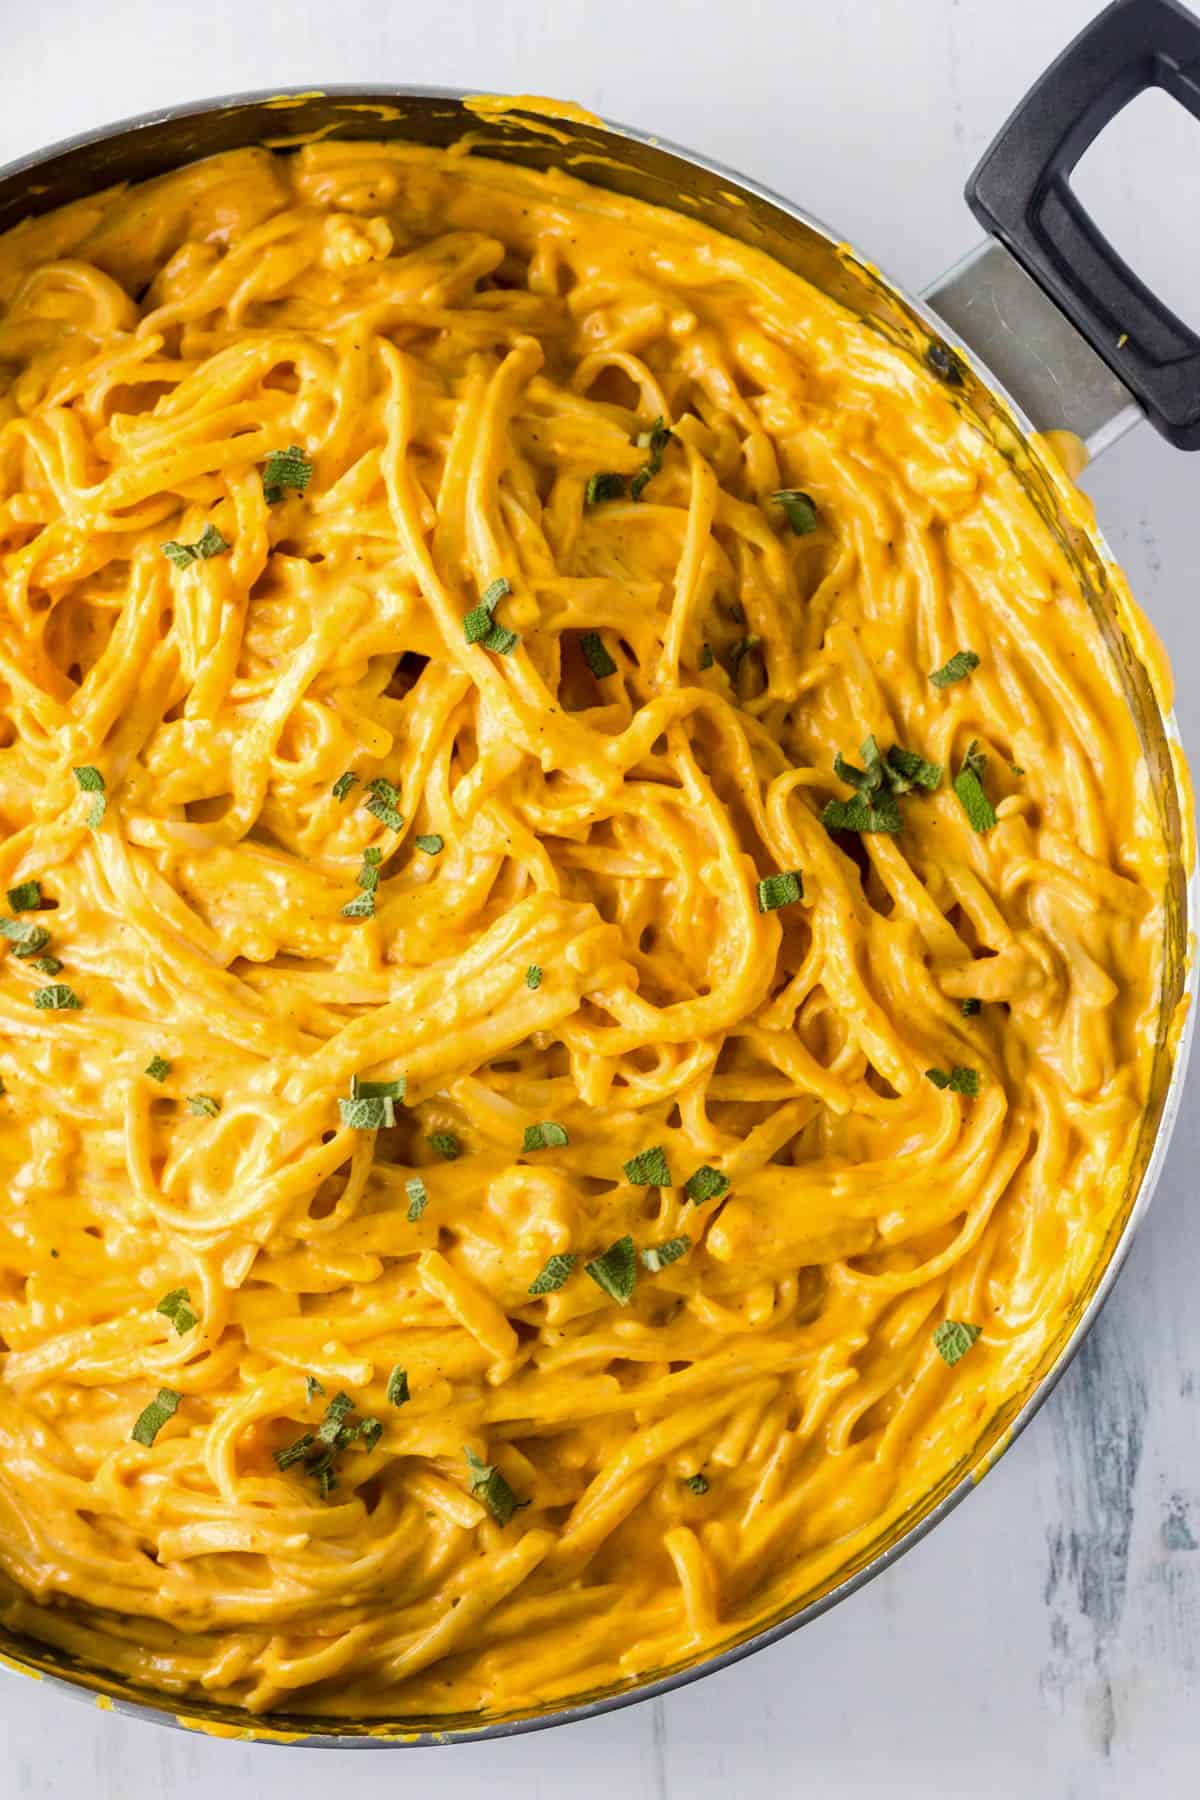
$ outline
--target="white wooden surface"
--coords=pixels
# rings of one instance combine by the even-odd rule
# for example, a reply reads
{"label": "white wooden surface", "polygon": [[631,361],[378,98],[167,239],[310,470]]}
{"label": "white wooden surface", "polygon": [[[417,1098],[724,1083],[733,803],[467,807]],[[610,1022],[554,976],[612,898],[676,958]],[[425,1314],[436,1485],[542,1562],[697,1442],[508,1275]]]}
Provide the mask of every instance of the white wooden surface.
{"label": "white wooden surface", "polygon": [[[1193,1198],[1200,1151],[1200,1060],[1156,1203],[1106,1315],[1050,1405],[978,1493],[902,1564],[808,1631],[726,1673],[659,1701],[560,1732],[453,1750],[321,1753],[223,1743],[115,1719],[14,1677],[0,1677],[0,1797],[84,1794],[97,1800],[247,1800],[270,1793],[319,1800],[353,1782],[356,1800],[436,1786],[441,1798],[711,1800],[797,1793],[906,1800],[939,1791],[985,1800],[1103,1800],[1152,1792],[1171,1800],[1200,1793],[1200,1224]],[[914,288],[926,283],[975,238],[960,192],[970,166],[1021,91],[1094,10],[1091,0],[452,0],[204,0],[0,0],[0,161],[69,132],[173,101],[270,84],[425,82],[558,94],[708,152],[802,200]],[[1111,539],[1174,657],[1185,738],[1199,743],[1200,460],[1172,452],[1144,426],[1113,450],[1088,481]],[[1169,264],[1174,296],[1200,290],[1200,130],[1150,106],[1113,147],[1097,151],[1089,188],[1110,229]]]}

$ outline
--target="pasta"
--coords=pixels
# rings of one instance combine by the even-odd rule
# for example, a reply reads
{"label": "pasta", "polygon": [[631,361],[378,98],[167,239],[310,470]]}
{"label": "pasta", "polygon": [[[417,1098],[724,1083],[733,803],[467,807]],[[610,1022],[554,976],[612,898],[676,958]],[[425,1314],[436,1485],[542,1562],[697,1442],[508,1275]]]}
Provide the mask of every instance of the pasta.
{"label": "pasta", "polygon": [[1159,1026],[1167,858],[1150,779],[1115,669],[1070,568],[1010,471],[929,371],[783,268],[690,222],[572,181],[415,146],[320,142],[289,156],[236,151],[30,222],[0,240],[0,807],[3,816],[0,1098],[0,1619],[128,1682],[250,1709],[355,1718],[510,1713],[675,1667],[808,1595],[950,1474],[1057,1343],[1119,1208]]}

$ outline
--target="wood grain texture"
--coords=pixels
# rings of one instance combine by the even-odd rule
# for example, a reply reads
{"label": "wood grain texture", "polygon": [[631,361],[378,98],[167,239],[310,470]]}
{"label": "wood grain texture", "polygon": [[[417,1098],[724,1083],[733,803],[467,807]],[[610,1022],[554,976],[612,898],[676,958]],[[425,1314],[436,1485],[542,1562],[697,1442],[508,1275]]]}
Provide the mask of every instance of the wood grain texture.
{"label": "wood grain texture", "polygon": [[[81,1793],[99,1800],[249,1800],[286,1791],[290,1800],[325,1800],[332,1786],[352,1783],[356,1800],[435,1787],[444,1800],[487,1794],[490,1800],[711,1800],[793,1793],[901,1800],[951,1789],[974,1800],[1119,1800],[1155,1791],[1170,1800],[1200,1793],[1200,1242],[1195,1191],[1200,1158],[1200,1061],[1154,1208],[1103,1320],[1047,1409],[976,1495],[899,1566],[817,1625],[773,1650],[667,1699],[562,1732],[450,1751],[313,1753],[215,1742],[120,1720],[2,1676],[0,1799]],[[819,7],[764,0],[701,9],[696,1],[452,0],[435,9],[370,0],[213,0],[188,16],[158,0],[46,0],[4,10],[0,159],[113,117],[203,94],[277,84],[394,80],[558,92],[719,157],[811,205],[899,278],[920,287],[974,241],[960,189],[968,170],[1021,91],[1095,8],[1077,0],[824,0]],[[1141,429],[1117,447],[1088,478],[1102,522],[1176,662],[1184,739],[1200,745],[1200,611],[1196,591],[1200,466]],[[1108,216],[1145,231],[1146,195],[1170,197],[1163,221],[1192,292],[1200,293],[1199,156],[1165,173],[1154,133],[1123,157]]]}

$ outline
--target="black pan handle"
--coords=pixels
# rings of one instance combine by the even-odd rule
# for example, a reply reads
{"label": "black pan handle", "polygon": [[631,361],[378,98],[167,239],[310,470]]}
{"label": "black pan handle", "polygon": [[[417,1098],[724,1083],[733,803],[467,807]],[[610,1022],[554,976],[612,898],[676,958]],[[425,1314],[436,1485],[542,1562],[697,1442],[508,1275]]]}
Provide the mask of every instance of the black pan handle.
{"label": "black pan handle", "polygon": [[1019,104],[977,166],[966,187],[967,204],[987,229],[997,236],[1058,305],[1140,403],[1156,428],[1180,449],[1200,449],[1200,340],[1133,272],[1097,228],[1072,191],[1069,178],[1083,153],[1112,118],[1140,92],[1159,85],[1200,120],[1200,21],[1175,0],[1115,0],[1075,38]]}

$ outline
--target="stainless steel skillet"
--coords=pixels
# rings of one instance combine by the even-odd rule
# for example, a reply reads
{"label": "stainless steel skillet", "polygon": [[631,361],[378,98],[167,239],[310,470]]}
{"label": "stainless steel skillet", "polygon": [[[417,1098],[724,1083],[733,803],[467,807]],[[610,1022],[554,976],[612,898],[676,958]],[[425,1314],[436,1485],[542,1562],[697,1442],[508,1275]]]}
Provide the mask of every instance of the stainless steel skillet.
{"label": "stainless steel skillet", "polygon": [[[947,383],[956,404],[996,442],[1073,562],[1111,650],[1144,746],[1171,855],[1158,1053],[1121,1215],[1066,1333],[1024,1394],[991,1422],[970,1455],[902,1521],[841,1571],[834,1582],[718,1652],[661,1672],[657,1679],[578,1696],[557,1708],[501,1717],[377,1718],[349,1724],[290,1714],[257,1719],[215,1704],[174,1702],[81,1667],[40,1645],[0,1634],[3,1659],[70,1692],[102,1695],[120,1712],[217,1733],[318,1746],[431,1744],[497,1736],[585,1717],[665,1691],[759,1649],[811,1620],[899,1557],[966,1495],[1042,1404],[1072,1358],[1111,1289],[1160,1172],[1181,1092],[1187,1042],[1169,1028],[1179,1002],[1195,986],[1187,955],[1195,902],[1188,865],[1190,826],[1176,765],[1177,731],[1122,625],[1103,537],[1070,511],[1035,432],[1055,427],[1073,430],[1095,455],[1145,417],[1181,449],[1200,449],[1200,342],[1130,271],[1094,227],[1071,191],[1071,172],[1088,144],[1123,105],[1148,86],[1160,84],[1200,118],[1200,24],[1172,0],[1117,0],[1053,64],[1010,119],[967,184],[967,201],[991,236],[917,300],[846,250],[837,234],[791,203],[702,158],[621,127],[555,121],[555,137],[513,113],[485,124],[486,154],[535,168],[565,166],[594,184],[687,213],[773,256],[852,309]],[[137,118],[45,150],[0,170],[0,229],[118,182],[143,180],[196,158],[292,135],[398,139],[449,147],[482,126],[459,92],[344,88],[315,93],[241,95]]]}

